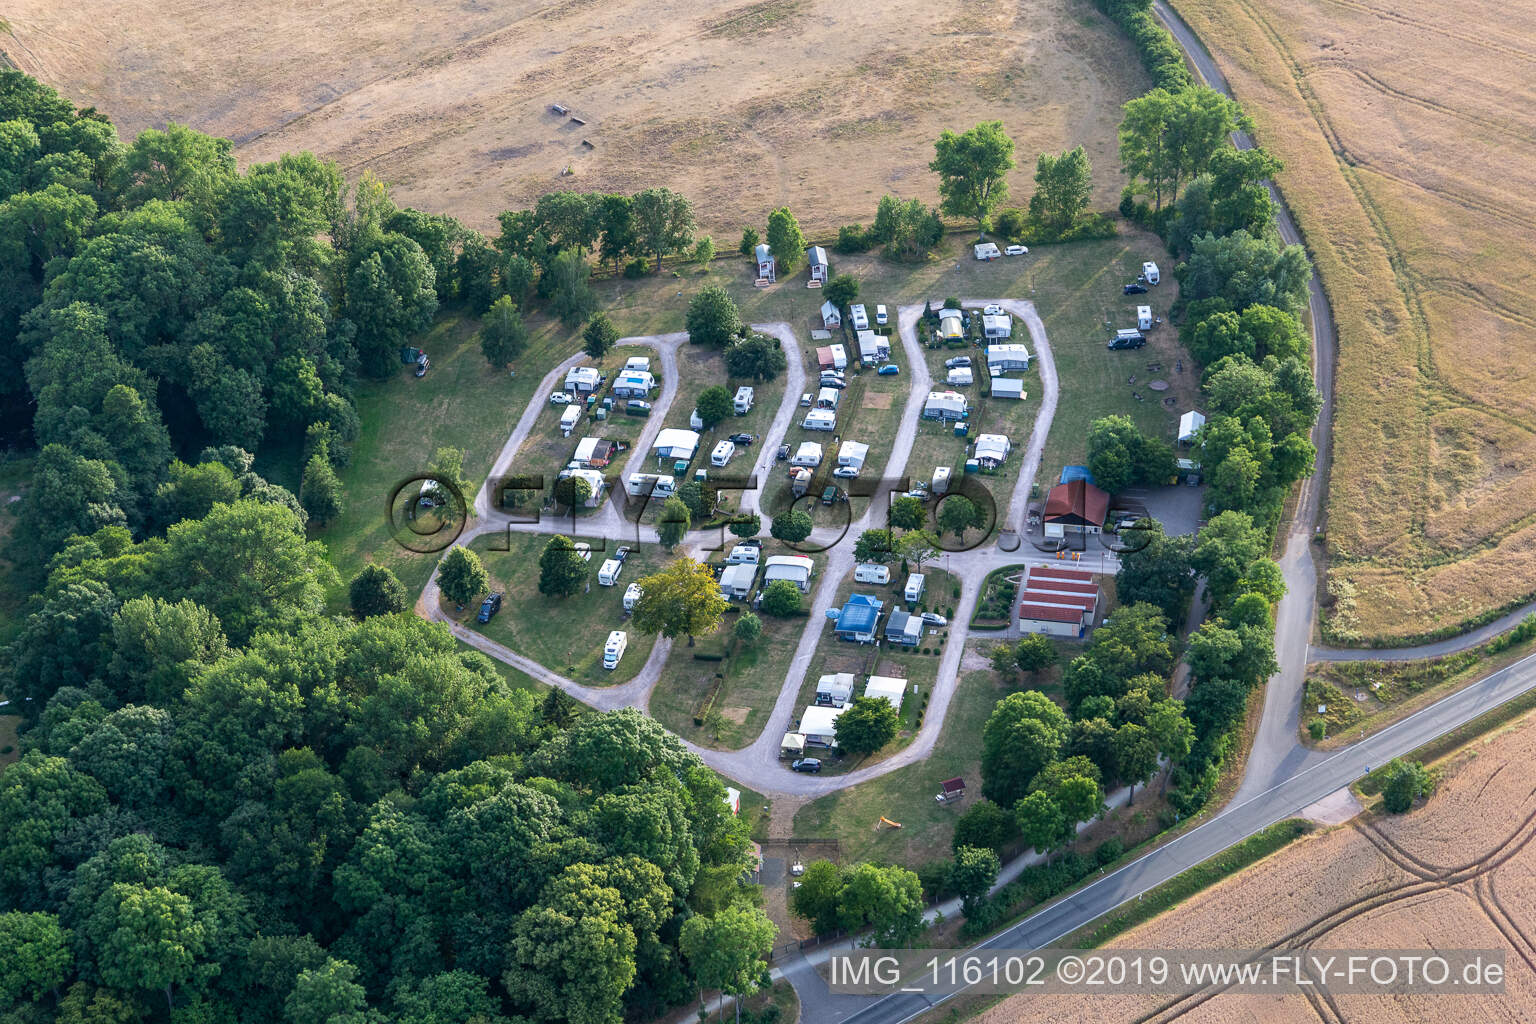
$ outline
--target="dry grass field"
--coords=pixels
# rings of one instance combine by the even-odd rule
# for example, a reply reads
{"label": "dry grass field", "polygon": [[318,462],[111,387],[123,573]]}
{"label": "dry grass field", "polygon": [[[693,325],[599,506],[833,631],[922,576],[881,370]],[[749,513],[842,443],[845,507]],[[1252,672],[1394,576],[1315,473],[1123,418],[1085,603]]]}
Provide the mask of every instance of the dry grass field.
{"label": "dry grass field", "polygon": [[[812,231],[872,219],[877,199],[887,191],[934,200],[936,183],[926,168],[938,132],[1001,117],[1020,145],[1013,195],[1027,200],[1035,153],[1085,144],[1099,173],[1099,204],[1112,205],[1120,187],[1114,148],[1120,105],[1148,84],[1115,28],[1085,0],[886,0],[853,4],[813,4],[806,0],[432,0],[406,6],[383,0],[316,0],[301,4],[110,0],[72,4],[49,0],[13,0],[4,12],[13,32],[0,47],[18,66],[110,115],[127,137],[171,119],[234,139],[243,163],[306,148],[336,160],[352,178],[369,169],[392,185],[400,201],[490,228],[496,213],[557,189],[632,191],[663,183],[692,197],[702,224],[722,241],[787,202]],[[550,110],[557,103],[588,122],[581,126]]]}
{"label": "dry grass field", "polygon": [[1233,949],[1286,948],[1411,950],[1492,949],[1506,952],[1507,986],[1503,995],[1468,998],[1453,995],[1384,997],[1353,994],[1313,1000],[1301,995],[1269,996],[1225,994],[1205,999],[1195,996],[1170,1005],[1166,998],[1100,995],[1094,998],[1021,996],[1004,1001],[980,1018],[987,1024],[1013,1024],[1067,1020],[1080,1022],[1161,1021],[1215,1022],[1342,1020],[1372,1024],[1434,1020],[1523,1021],[1536,1017],[1536,948],[1532,898],[1536,896],[1536,801],[1525,766],[1536,753],[1536,731],[1529,716],[1520,726],[1478,742],[1446,767],[1447,777],[1426,805],[1405,816],[1371,816],[1304,839],[1112,942],[1112,946],[1130,949]]}
{"label": "dry grass field", "polygon": [[1536,319],[1529,297],[1536,288],[1536,249],[1529,238],[1536,214],[1536,16],[1530,6],[1458,0],[1426,8],[1365,0],[1181,0],[1175,5],[1211,48],[1241,102],[1254,115],[1261,140],[1288,164],[1280,181],[1312,249],[1339,322],[1341,341],[1328,528],[1331,585],[1355,590],[1355,599],[1334,609],[1328,630],[1337,638],[1404,638],[1450,628],[1536,590]]}

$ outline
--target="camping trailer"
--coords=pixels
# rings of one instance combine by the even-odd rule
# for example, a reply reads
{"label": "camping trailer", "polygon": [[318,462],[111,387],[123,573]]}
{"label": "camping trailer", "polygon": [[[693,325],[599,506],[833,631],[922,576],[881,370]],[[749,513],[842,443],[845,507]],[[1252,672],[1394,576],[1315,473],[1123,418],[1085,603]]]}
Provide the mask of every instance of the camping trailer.
{"label": "camping trailer", "polygon": [[1150,305],[1141,305],[1137,307],[1137,322],[1138,330],[1143,331],[1151,330],[1153,326],[1153,319]]}
{"label": "camping trailer", "polygon": [[562,436],[567,437],[571,435],[578,424],[583,410],[582,406],[573,404],[566,407],[561,417],[560,424]]}
{"label": "camping trailer", "polygon": [[754,387],[743,385],[738,388],[734,396],[733,407],[736,415],[746,415],[752,408],[754,401]]}
{"label": "camping trailer", "polygon": [[627,632],[620,630],[612,630],[608,636],[603,649],[603,668],[610,671],[616,669],[627,647]]}
{"label": "camping trailer", "polygon": [[1143,262],[1142,269],[1142,275],[1147,284],[1154,286],[1160,284],[1160,271],[1157,263],[1151,261]]}
{"label": "camping trailer", "polygon": [[615,586],[622,570],[623,563],[617,559],[606,559],[599,569],[598,578],[599,584],[603,586]]}

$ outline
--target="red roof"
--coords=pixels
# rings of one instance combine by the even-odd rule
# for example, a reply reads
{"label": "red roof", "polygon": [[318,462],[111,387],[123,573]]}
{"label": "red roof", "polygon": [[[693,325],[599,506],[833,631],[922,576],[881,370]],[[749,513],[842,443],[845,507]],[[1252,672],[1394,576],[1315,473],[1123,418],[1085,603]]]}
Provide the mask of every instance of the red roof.
{"label": "red roof", "polygon": [[1079,607],[1086,610],[1093,610],[1097,604],[1097,594],[1063,594],[1027,589],[1020,596],[1021,601],[1041,606],[1066,606]]}
{"label": "red roof", "polygon": [[1045,521],[1071,521],[1079,525],[1102,526],[1107,514],[1109,496],[1106,492],[1082,479],[1077,479],[1065,484],[1059,484],[1051,488],[1045,504],[1044,517]]}
{"label": "red roof", "polygon": [[945,794],[963,791],[965,790],[965,779],[958,777],[942,781],[941,784],[941,789]]}
{"label": "red roof", "polygon": [[1039,579],[1032,575],[1026,580],[1025,589],[1063,593],[1082,594],[1096,594],[1099,590],[1098,586],[1092,583],[1051,579]]}
{"label": "red roof", "polygon": [[1045,578],[1083,582],[1092,582],[1094,574],[1088,571],[1068,568],[1052,565],[1038,565],[1029,568],[1028,573],[1030,578]]}
{"label": "red roof", "polygon": [[1080,624],[1082,620],[1081,610],[1072,608],[1033,604],[1020,604],[1019,609],[1020,618],[1047,621],[1064,622]]}

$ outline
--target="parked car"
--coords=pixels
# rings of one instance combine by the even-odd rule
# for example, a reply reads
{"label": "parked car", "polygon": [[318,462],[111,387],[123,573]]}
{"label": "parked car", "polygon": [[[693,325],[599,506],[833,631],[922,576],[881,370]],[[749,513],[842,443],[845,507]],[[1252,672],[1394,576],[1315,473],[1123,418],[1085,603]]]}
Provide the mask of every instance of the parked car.
{"label": "parked car", "polygon": [[852,466],[840,466],[833,471],[832,476],[837,478],[850,479],[859,477],[859,469]]}
{"label": "parked car", "polygon": [[631,547],[627,546],[621,546],[615,551],[614,558],[622,564],[627,558],[631,551]]}
{"label": "parked car", "polygon": [[776,454],[776,461],[787,461],[791,452],[791,446],[787,444],[781,444]]}
{"label": "parked car", "polygon": [[748,433],[736,433],[729,436],[728,438],[733,444],[744,447],[752,445],[758,436]]}
{"label": "parked car", "polygon": [[985,315],[1002,315],[1004,311],[1001,305],[994,304],[985,306],[982,313]]}
{"label": "parked car", "polygon": [[927,625],[937,627],[943,627],[947,626],[947,619],[943,616],[936,613],[926,612],[921,615],[922,621]]}
{"label": "parked car", "polygon": [[627,401],[625,405],[625,413],[633,415],[648,416],[652,408],[652,404],[643,400],[633,399]]}
{"label": "parked car", "polygon": [[1111,350],[1138,349],[1144,346],[1146,341],[1145,337],[1138,335],[1133,337],[1118,337],[1108,342],[1107,348]]}
{"label": "parked car", "polygon": [[920,482],[915,484],[907,491],[905,496],[916,498],[920,501],[927,502],[930,497],[929,489],[927,485]]}
{"label": "parked car", "polygon": [[945,369],[964,368],[970,368],[973,364],[970,356],[958,356],[945,360]]}
{"label": "parked car", "polygon": [[430,366],[430,360],[423,352],[416,362],[415,377],[420,378],[425,376]]}
{"label": "parked car", "polygon": [[899,365],[892,363],[888,363],[883,365],[878,369],[877,374],[883,376],[898,375],[900,371]]}
{"label": "parked car", "polygon": [[792,770],[797,772],[814,773],[820,773],[822,766],[820,760],[815,758],[802,758],[794,761],[791,766]]}
{"label": "parked car", "polygon": [[574,396],[567,392],[561,391],[557,391],[551,395],[550,401],[551,405],[558,406],[563,406],[568,405],[574,400]]}
{"label": "parked car", "polygon": [[800,399],[799,405],[803,408],[811,408],[813,401],[812,395],[808,393],[803,393]]}
{"label": "parked car", "polygon": [[1004,251],[1006,256],[1013,256],[1026,255],[1029,251],[1027,247],[1022,245],[1008,245]]}
{"label": "parked car", "polygon": [[821,496],[821,502],[823,505],[830,506],[841,500],[846,500],[846,498],[841,490],[837,486],[829,485],[823,489]]}
{"label": "parked car", "polygon": [[876,325],[885,326],[889,321],[887,307],[882,304],[876,305],[875,321]]}
{"label": "parked car", "polygon": [[1138,283],[1124,285],[1123,292],[1124,295],[1142,294],[1148,293],[1148,289],[1144,284]]}
{"label": "parked car", "polygon": [[837,390],[841,390],[846,389],[847,385],[846,381],[838,377],[823,377],[820,382],[820,386]]}
{"label": "parked car", "polygon": [[491,593],[483,601],[476,619],[481,624],[488,623],[501,608],[503,600],[503,595],[499,593]]}

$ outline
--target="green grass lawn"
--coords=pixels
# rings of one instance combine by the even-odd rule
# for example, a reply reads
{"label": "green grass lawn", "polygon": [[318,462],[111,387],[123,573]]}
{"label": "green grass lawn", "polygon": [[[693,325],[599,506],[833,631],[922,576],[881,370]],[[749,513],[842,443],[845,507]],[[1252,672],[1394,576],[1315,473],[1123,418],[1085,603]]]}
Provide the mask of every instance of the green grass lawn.
{"label": "green grass lawn", "polygon": [[[618,586],[599,586],[596,573],[604,558],[601,539],[583,538],[593,546],[589,591],[562,599],[549,599],[538,592],[538,559],[550,537],[543,534],[516,534],[477,538],[470,546],[482,557],[493,589],[506,595],[503,610],[484,626],[473,621],[477,607],[467,607],[459,618],[465,625],[571,679],[589,685],[613,685],[632,679],[648,659],[655,638],[628,628],[621,601],[628,584],[660,568],[667,558],[656,546],[635,547],[628,557]],[[630,643],[617,669],[609,671],[602,668],[602,648],[610,630],[628,629]]]}
{"label": "green grass lawn", "polygon": [[[954,820],[980,797],[979,735],[996,702],[1010,691],[988,670],[963,674],[933,753],[926,760],[807,804],[794,817],[794,835],[798,838],[836,838],[843,863],[875,859],[911,867],[949,855]],[[966,779],[968,796],[947,806],[933,800],[941,781],[958,776]],[[903,824],[897,831],[877,824],[881,816]]]}
{"label": "green grass lawn", "polygon": [[[628,443],[632,446],[647,423],[644,418],[624,414],[616,409],[603,421],[596,420],[588,412],[569,437],[561,436],[560,423],[565,407],[551,404],[547,395],[534,396],[541,404],[540,413],[512,464],[518,474],[541,474],[550,482],[570,459],[582,437],[590,435]],[[585,364],[596,366],[609,378],[598,394],[600,400],[609,394],[615,374],[630,356],[650,353],[649,349],[624,346],[613,349],[601,361],[585,360]],[[628,453],[623,453],[606,472],[617,472],[628,458]],[[515,416],[507,430],[517,422]],[[621,408],[624,400],[616,399]]]}
{"label": "green grass lawn", "polygon": [[427,376],[416,380],[405,366],[389,381],[361,383],[356,406],[363,426],[349,465],[340,475],[345,490],[346,510],[340,518],[311,535],[325,543],[343,581],[332,602],[336,609],[345,606],[345,583],[366,563],[377,562],[391,567],[412,594],[420,590],[440,556],[414,553],[395,544],[385,502],[399,482],[425,471],[437,446],[450,446],[465,449],[464,468],[471,483],[478,488],[545,373],[579,347],[579,340],[559,323],[537,315],[527,318],[532,338],[525,354],[514,365],[516,377],[492,370],[479,351],[476,319],[446,313],[418,343],[431,355],[432,367]]}

